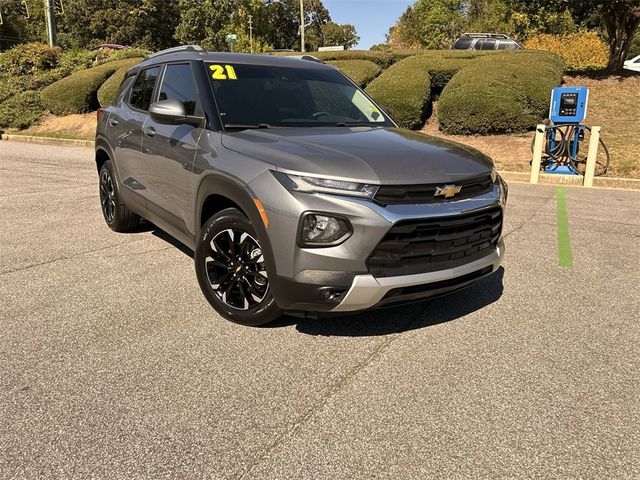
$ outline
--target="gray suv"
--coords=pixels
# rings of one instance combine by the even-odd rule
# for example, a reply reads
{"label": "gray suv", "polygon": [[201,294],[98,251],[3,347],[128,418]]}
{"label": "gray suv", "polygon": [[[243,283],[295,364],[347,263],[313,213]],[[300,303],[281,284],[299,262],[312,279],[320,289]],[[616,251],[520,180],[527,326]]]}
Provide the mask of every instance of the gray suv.
{"label": "gray suv", "polygon": [[103,215],[110,228],[120,233],[137,227],[143,217],[193,250],[197,278],[206,300],[226,319],[249,326],[268,323],[283,314],[316,315],[321,312],[338,314],[426,299],[465,287],[497,270],[503,254],[502,227],[507,188],[487,156],[469,147],[399,128],[382,108],[337,69],[314,58],[211,53],[193,45],[156,53],[128,71],[110,107],[100,111],[96,137],[96,158]]}

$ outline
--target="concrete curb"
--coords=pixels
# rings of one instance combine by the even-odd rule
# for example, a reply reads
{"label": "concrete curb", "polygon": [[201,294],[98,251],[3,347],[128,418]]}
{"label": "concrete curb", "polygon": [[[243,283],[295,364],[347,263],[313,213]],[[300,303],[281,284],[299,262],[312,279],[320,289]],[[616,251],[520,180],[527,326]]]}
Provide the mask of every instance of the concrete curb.
{"label": "concrete curb", "polygon": [[5,141],[11,141],[47,145],[69,146],[86,147],[94,148],[95,142],[91,140],[70,139],[46,137],[32,136],[8,134],[2,134],[1,139]]}
{"label": "concrete curb", "polygon": [[[593,188],[611,189],[640,190],[640,179],[609,177],[594,177]],[[574,175],[551,174],[540,173],[539,184],[552,185],[558,185],[582,187],[583,176]],[[508,182],[523,183],[529,183],[530,172],[522,172],[500,171],[500,175]]]}

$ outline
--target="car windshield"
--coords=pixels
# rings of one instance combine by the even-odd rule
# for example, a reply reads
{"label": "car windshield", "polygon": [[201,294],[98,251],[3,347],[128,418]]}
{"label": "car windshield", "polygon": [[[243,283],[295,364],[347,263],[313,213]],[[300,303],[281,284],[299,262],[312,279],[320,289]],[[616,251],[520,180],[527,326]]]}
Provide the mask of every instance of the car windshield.
{"label": "car windshield", "polygon": [[307,68],[238,64],[208,64],[208,71],[222,122],[227,129],[242,128],[337,126],[393,126],[391,122],[367,96],[343,75],[339,71],[328,68]]}

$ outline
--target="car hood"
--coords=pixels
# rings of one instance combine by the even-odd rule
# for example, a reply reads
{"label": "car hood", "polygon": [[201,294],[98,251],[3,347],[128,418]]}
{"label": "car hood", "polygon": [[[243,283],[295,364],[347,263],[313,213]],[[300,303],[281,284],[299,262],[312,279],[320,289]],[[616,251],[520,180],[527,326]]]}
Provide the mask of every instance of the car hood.
{"label": "car hood", "polygon": [[404,129],[372,127],[326,127],[304,128],[292,127],[248,130],[223,134],[222,143],[228,149],[272,163],[278,170],[324,176],[340,177],[356,181],[379,184],[449,183],[490,173],[492,166],[491,159],[477,150],[464,145]]}

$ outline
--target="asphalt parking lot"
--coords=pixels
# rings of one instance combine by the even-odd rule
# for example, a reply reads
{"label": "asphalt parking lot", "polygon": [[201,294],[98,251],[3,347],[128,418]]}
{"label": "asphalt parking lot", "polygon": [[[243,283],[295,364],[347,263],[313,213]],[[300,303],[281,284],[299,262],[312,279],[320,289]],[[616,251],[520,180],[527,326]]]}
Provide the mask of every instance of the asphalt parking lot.
{"label": "asphalt parking lot", "polygon": [[113,234],[102,221],[92,150],[1,142],[0,151],[0,478],[121,478],[364,479],[383,478],[640,478],[640,192],[565,188],[573,267],[559,266],[555,187],[511,184],[505,232],[507,250],[503,268],[493,276],[459,293],[427,303],[339,318],[303,320],[286,317],[269,328],[244,328],[217,317],[200,293],[189,254],[171,243],[163,233],[149,228],[133,234]]}

